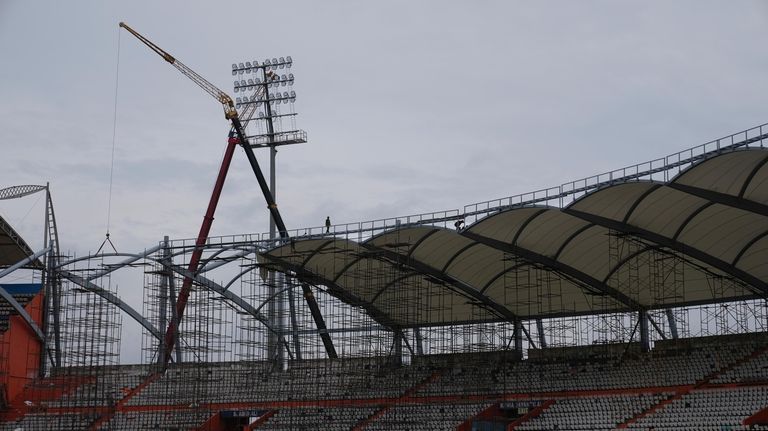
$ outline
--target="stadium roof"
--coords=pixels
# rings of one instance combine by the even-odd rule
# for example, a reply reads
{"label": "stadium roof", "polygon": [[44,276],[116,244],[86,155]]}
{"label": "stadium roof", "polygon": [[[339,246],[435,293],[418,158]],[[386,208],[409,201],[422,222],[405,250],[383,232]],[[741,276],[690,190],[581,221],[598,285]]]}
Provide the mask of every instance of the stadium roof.
{"label": "stadium roof", "polygon": [[[20,235],[0,216],[0,267],[5,267],[10,266],[34,254],[34,253]],[[36,265],[41,264],[37,261]]]}
{"label": "stadium roof", "polygon": [[327,286],[329,293],[366,310],[383,325],[404,327],[535,318],[674,307],[768,296],[768,150],[752,149],[718,155],[687,169],[670,182],[635,181],[612,185],[586,195],[565,208],[518,207],[489,216],[461,231],[429,226],[406,227],[389,231],[361,243],[333,237],[293,241],[259,256],[262,263],[293,274],[309,283]]}

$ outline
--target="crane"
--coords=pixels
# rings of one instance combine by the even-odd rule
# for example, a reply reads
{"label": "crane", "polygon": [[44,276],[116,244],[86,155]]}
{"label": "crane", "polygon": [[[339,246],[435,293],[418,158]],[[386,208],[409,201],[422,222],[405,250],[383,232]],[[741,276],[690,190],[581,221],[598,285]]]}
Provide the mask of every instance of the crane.
{"label": "crane", "polygon": [[[253,151],[246,137],[240,116],[231,97],[170,54],[134,30],[122,21],[119,25],[134,36],[217,100],[223,107],[225,118],[230,121],[232,129],[237,139],[230,138],[218,174],[217,178],[188,266],[188,272],[193,274],[197,272],[204,247],[214,219],[214,215],[236,146],[240,145],[244,150],[266,201],[270,214],[278,229],[281,239],[288,240],[289,236],[275,201]],[[164,337],[160,355],[164,368],[169,363],[177,336],[178,326],[181,321],[192,287],[192,278],[185,277],[176,302],[176,318],[170,322]],[[303,293],[321,337],[329,357],[336,358],[337,354],[329,335],[319,307],[310,288],[306,283],[302,283]],[[243,120],[249,121],[256,108],[251,104],[244,112]],[[277,75],[270,71],[267,76],[271,79],[276,79]],[[266,91],[264,86],[259,90]]]}

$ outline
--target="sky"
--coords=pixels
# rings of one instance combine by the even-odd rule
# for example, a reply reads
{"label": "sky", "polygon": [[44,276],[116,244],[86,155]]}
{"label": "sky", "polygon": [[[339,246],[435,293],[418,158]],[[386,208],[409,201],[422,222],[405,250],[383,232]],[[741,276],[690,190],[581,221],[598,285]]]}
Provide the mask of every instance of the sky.
{"label": "sky", "polygon": [[[124,21],[234,97],[230,63],[290,55],[294,60],[297,122],[308,134],[308,143],[279,149],[277,199],[288,229],[323,225],[326,216],[341,223],[460,208],[466,204],[518,194],[653,159],[766,122],[768,51],[761,47],[768,36],[768,4],[764,2],[666,1],[475,1],[400,1],[378,2],[328,1],[220,1],[54,1],[0,0],[0,186],[50,183],[63,248],[71,254],[85,254],[100,247],[108,226],[119,251],[137,251],[154,245],[164,237],[189,238],[197,235],[224,149],[229,127],[217,102],[123,30],[120,35],[117,22]],[[215,235],[268,231],[268,211],[243,152],[236,153],[211,232]],[[43,199],[33,196],[14,201],[0,201],[0,212],[34,247],[42,242]],[[266,151],[256,151],[263,168],[269,167]],[[114,171],[111,166],[113,130],[115,136]],[[108,218],[110,173],[114,177]]]}

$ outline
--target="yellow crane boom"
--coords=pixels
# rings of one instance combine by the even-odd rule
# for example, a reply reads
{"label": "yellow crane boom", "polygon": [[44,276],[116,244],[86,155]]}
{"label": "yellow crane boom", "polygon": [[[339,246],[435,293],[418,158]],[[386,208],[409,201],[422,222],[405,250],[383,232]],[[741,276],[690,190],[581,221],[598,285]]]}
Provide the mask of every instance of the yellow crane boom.
{"label": "yellow crane boom", "polygon": [[178,60],[173,56],[134,30],[122,21],[118,25],[129,32],[185,75],[222,104],[226,119],[230,120],[239,117],[233,101],[230,96]]}

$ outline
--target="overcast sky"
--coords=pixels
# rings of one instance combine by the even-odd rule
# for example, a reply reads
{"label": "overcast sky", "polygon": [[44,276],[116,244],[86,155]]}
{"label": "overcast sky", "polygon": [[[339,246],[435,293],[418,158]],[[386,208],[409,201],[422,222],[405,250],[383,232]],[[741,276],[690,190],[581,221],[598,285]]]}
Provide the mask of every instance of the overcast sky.
{"label": "overcast sky", "polygon": [[[127,33],[118,36],[118,22],[123,20],[227,92],[232,92],[231,62],[292,55],[299,126],[308,132],[308,144],[284,147],[278,155],[278,201],[288,228],[322,225],[326,216],[339,223],[458,208],[473,202],[530,191],[661,156],[767,121],[768,3],[695,1],[483,2],[456,1],[324,2],[52,1],[0,0],[0,186],[51,183],[63,248],[82,255],[100,246],[106,229],[114,107],[118,103],[111,222],[112,238],[120,251],[133,251],[154,245],[165,235],[183,239],[197,234],[224,148],[228,125],[217,102]],[[213,235],[267,231],[268,216],[264,201],[242,151],[238,150],[216,216]],[[43,201],[35,196],[15,202],[0,201],[0,212],[35,246],[42,238]],[[114,98],[119,44],[119,95]],[[269,165],[267,152],[256,152],[265,168]]]}

